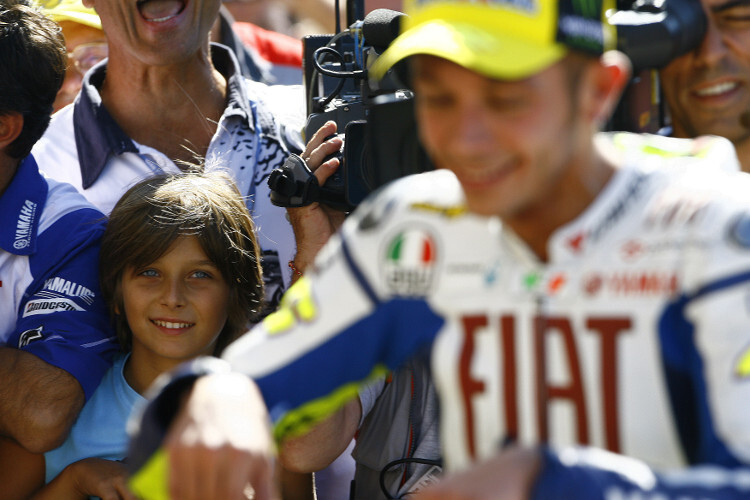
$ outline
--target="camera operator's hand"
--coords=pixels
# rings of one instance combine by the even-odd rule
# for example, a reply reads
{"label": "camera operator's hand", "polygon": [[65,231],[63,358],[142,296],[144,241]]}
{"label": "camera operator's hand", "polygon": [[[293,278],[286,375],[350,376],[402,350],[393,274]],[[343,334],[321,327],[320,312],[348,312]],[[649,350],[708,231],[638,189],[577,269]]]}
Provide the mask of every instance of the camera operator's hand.
{"label": "camera operator's hand", "polygon": [[[343,223],[346,213],[316,202],[304,207],[292,208],[286,208],[294,231],[297,249],[294,261],[295,268],[301,272],[312,262],[318,252]],[[328,121],[315,133],[307,144],[305,150],[301,155],[321,186],[338,168],[340,162],[338,158],[325,159],[339,151],[343,143],[340,137],[335,136],[337,129],[336,122]]]}

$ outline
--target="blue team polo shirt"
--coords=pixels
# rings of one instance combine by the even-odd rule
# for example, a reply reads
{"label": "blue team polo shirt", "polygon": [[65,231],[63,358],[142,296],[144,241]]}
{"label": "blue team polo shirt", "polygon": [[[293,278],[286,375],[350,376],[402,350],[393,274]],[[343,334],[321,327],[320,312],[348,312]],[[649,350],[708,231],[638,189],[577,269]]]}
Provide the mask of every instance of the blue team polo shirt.
{"label": "blue team polo shirt", "polygon": [[22,349],[34,354],[46,362],[69,372],[80,382],[88,399],[109,367],[116,347],[106,308],[101,296],[98,278],[98,262],[100,243],[106,218],[69,185],[44,178],[39,171],[35,159],[30,154],[21,163],[10,184],[0,198],[0,319],[0,345]]}

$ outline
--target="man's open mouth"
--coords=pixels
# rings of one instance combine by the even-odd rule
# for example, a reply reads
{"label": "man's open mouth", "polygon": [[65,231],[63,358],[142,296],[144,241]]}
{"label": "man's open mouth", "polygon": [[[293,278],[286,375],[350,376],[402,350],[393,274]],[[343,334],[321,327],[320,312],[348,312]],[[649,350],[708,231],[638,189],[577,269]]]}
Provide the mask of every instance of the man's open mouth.
{"label": "man's open mouth", "polygon": [[163,22],[173,18],[180,14],[185,9],[185,2],[181,0],[142,0],[137,2],[138,9],[142,17],[146,20],[152,22]]}

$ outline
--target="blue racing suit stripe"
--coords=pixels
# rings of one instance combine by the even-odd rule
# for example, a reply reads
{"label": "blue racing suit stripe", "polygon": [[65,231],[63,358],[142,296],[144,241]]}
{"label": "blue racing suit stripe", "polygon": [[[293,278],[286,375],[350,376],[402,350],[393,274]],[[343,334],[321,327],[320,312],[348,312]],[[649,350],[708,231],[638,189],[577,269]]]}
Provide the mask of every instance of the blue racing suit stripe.
{"label": "blue racing suit stripe", "polygon": [[354,260],[346,240],[342,234],[341,243],[341,247],[342,253],[348,265],[351,272],[365,293],[375,306],[381,301],[380,300],[375,292],[372,288],[359,267]]}
{"label": "blue racing suit stripe", "polygon": [[[372,313],[347,327],[316,348],[304,354],[280,370],[257,379],[257,383],[269,408],[277,439],[306,432],[310,426],[332,414],[348,399],[356,396],[358,386],[372,378],[402,365],[405,361],[429,348],[444,323],[444,318],[435,313],[424,299],[406,299],[402,298],[380,303]],[[388,332],[384,337],[373,332]]]}
{"label": "blue racing suit stripe", "polygon": [[685,311],[691,303],[708,295],[725,290],[734,286],[750,282],[750,272],[735,275],[709,283],[690,295],[682,295],[668,305],[659,321],[659,336],[663,366],[675,422],[687,461],[691,464],[710,463],[733,467],[742,466],[742,462],[729,451],[723,441],[718,437],[713,421],[708,400],[704,371],[704,364],[695,342],[694,325],[687,319]]}
{"label": "blue racing suit stripe", "polygon": [[544,450],[544,464],[530,495],[531,500],[571,499],[582,500],[624,500],[628,499],[667,500],[709,499],[722,500],[745,500],[750,497],[750,472],[735,469],[730,473],[725,469],[709,465],[671,472],[656,474],[641,462],[625,456],[613,454],[602,450],[589,449],[585,450],[569,450],[563,457],[550,450]]}

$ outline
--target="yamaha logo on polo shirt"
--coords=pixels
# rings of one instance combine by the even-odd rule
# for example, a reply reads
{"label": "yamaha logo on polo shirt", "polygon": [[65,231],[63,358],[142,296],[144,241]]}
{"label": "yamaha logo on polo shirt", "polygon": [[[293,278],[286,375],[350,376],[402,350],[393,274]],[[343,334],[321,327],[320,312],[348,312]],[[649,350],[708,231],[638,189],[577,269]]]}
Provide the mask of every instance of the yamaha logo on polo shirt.
{"label": "yamaha logo on polo shirt", "polygon": [[29,200],[25,200],[18,217],[16,224],[15,236],[13,245],[15,249],[20,250],[28,247],[31,242],[33,222],[35,218],[37,208],[37,204]]}

